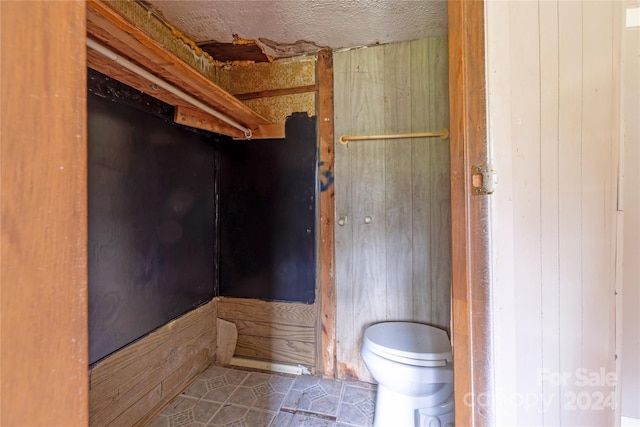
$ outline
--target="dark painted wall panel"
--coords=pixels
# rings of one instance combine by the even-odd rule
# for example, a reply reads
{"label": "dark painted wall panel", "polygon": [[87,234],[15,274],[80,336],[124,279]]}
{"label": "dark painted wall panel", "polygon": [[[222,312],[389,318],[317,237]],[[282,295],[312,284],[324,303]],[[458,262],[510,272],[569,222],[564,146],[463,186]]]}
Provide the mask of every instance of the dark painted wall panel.
{"label": "dark painted wall panel", "polygon": [[220,296],[241,297],[313,303],[315,298],[316,252],[315,229],[316,207],[316,170],[317,164],[316,135],[316,119],[303,114],[294,114],[286,122],[286,140],[236,141],[221,144],[220,159]]}
{"label": "dark painted wall panel", "polygon": [[[111,102],[119,96],[94,85],[94,91],[88,95],[89,185],[89,329],[90,364],[214,297],[215,285],[216,192],[215,185],[216,142],[211,136],[192,132],[157,117],[163,110],[162,106],[155,108],[154,116],[122,102]],[[115,87],[118,83],[101,80],[101,84]]]}

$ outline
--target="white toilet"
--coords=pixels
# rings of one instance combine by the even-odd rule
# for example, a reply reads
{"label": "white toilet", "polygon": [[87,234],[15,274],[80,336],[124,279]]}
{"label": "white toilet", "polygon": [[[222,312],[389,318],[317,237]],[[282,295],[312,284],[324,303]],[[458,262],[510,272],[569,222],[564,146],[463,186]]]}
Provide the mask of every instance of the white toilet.
{"label": "white toilet", "polygon": [[368,327],[365,332],[361,349],[361,355],[369,371],[378,384],[374,422],[374,427],[445,427],[454,425],[453,408],[453,373],[451,344],[445,331],[427,325],[408,322],[383,322]]}

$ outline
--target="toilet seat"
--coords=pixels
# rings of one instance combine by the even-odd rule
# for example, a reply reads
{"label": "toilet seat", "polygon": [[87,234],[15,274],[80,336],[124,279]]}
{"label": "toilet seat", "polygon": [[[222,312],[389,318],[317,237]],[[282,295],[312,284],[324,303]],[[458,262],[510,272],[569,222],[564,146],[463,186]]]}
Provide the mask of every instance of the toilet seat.
{"label": "toilet seat", "polygon": [[364,336],[363,343],[371,352],[390,360],[415,366],[436,367],[441,367],[452,361],[451,345],[445,331],[427,325],[407,322],[384,322],[373,325],[366,329]]}

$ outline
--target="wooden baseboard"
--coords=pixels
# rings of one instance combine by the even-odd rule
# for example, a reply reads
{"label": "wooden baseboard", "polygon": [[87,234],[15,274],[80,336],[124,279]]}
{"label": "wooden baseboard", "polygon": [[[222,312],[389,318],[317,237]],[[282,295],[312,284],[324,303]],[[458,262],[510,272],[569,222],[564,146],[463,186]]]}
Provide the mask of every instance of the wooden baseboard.
{"label": "wooden baseboard", "polygon": [[252,299],[232,298],[220,297],[218,301],[218,317],[225,320],[235,323],[238,330],[238,340],[235,353],[235,357],[249,358],[271,362],[305,366],[310,372],[315,372],[316,334],[315,326],[316,322],[316,309],[314,305],[285,302],[271,302]]}
{"label": "wooden baseboard", "polygon": [[117,426],[142,424],[154,413],[178,394],[200,373],[214,361],[216,346],[216,333],[217,301],[214,300],[163,326],[150,334],[99,362],[90,369],[89,410],[89,424],[93,426]]}

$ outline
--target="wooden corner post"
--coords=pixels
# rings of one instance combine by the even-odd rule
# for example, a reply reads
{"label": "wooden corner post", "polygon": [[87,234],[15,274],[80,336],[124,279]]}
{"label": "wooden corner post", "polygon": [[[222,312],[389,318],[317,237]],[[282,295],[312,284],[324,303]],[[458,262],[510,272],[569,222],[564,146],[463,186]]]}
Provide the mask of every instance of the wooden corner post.
{"label": "wooden corner post", "polygon": [[317,105],[319,151],[318,177],[319,181],[319,206],[320,214],[319,237],[319,309],[318,342],[320,346],[317,365],[318,371],[326,378],[335,378],[336,330],[335,254],[335,230],[334,211],[335,201],[334,178],[334,118],[333,95],[333,58],[331,49],[325,49],[318,52],[316,77],[318,86]]}

